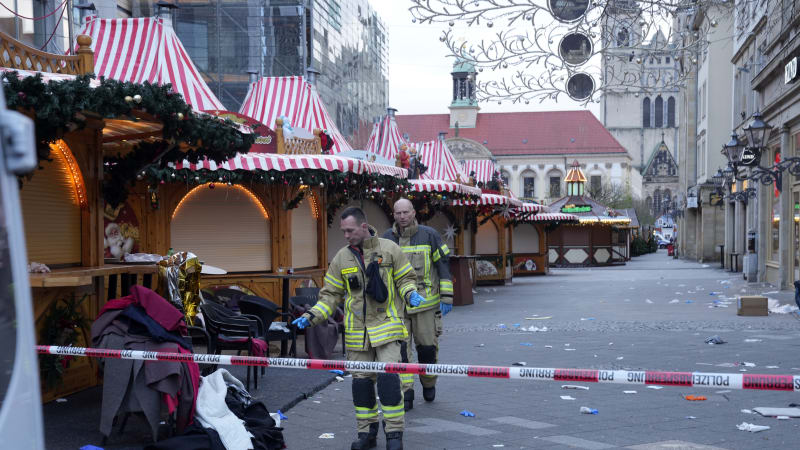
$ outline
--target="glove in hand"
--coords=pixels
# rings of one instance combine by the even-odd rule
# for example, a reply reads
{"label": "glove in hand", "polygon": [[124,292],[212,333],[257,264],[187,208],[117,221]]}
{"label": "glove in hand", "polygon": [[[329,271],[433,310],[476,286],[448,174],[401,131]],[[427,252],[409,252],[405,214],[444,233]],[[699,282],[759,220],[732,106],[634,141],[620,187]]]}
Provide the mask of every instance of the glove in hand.
{"label": "glove in hand", "polygon": [[300,329],[302,329],[306,328],[310,326],[310,324],[309,320],[305,317],[301,317],[297,319],[295,319],[291,324],[296,326]]}
{"label": "glove in hand", "polygon": [[416,292],[412,292],[409,298],[409,302],[411,306],[416,307],[420,305],[424,300],[424,298],[419,294],[415,291]]}
{"label": "glove in hand", "polygon": [[442,314],[443,317],[447,315],[452,309],[453,308],[452,304],[449,304],[441,302],[440,305],[440,310]]}

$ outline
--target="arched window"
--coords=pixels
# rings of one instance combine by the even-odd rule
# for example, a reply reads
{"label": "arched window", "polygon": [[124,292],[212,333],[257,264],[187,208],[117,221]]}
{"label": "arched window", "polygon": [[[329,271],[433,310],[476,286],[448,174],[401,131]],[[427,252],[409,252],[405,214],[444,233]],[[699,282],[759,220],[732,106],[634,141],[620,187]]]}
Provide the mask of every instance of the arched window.
{"label": "arched window", "polygon": [[663,110],[664,106],[662,97],[658,96],[655,100],[654,122],[654,127],[659,128],[664,127],[663,116],[664,111]]}
{"label": "arched window", "polygon": [[675,99],[673,96],[669,96],[667,103],[667,127],[676,127],[675,116]]}
{"label": "arched window", "polygon": [[647,128],[651,127],[651,119],[650,117],[651,103],[650,99],[647,97],[643,99],[643,128]]}
{"label": "arched window", "polygon": [[671,198],[671,192],[669,189],[665,189],[662,195],[661,203],[661,207],[664,211],[670,207],[672,199]]}
{"label": "arched window", "polygon": [[653,212],[653,201],[652,197],[648,196],[646,199],[646,206],[648,211]]}
{"label": "arched window", "polygon": [[655,215],[659,215],[659,214],[661,210],[661,193],[660,188],[658,188],[654,191],[653,198],[653,211]]}

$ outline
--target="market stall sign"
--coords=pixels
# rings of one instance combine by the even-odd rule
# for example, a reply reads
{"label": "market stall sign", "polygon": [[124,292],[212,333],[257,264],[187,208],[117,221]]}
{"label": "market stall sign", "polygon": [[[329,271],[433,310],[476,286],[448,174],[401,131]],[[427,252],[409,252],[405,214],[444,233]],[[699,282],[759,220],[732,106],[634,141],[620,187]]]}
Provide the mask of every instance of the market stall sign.
{"label": "market stall sign", "polygon": [[566,213],[574,213],[591,212],[592,207],[588,205],[566,205],[561,208],[561,212]]}
{"label": "market stall sign", "polygon": [[277,146],[276,135],[274,131],[265,125],[250,117],[237,112],[220,110],[209,110],[204,112],[218,116],[225,119],[229,119],[240,126],[251,127],[255,127],[254,132],[257,136],[254,145],[250,148],[250,152],[261,153],[277,153]]}
{"label": "market stall sign", "polygon": [[715,192],[711,192],[709,198],[709,202],[711,206],[717,206],[722,204],[723,200],[723,196]]}

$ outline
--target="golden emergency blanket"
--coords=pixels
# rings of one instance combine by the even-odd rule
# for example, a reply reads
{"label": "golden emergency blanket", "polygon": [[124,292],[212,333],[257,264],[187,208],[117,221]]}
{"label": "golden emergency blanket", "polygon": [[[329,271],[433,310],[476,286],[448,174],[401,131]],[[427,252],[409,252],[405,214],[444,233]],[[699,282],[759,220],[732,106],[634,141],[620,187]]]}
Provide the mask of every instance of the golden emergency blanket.
{"label": "golden emergency blanket", "polygon": [[194,318],[197,314],[200,301],[199,284],[202,266],[197,256],[190,252],[179,252],[158,263],[159,281],[159,293],[178,309],[183,311],[188,326],[194,326]]}

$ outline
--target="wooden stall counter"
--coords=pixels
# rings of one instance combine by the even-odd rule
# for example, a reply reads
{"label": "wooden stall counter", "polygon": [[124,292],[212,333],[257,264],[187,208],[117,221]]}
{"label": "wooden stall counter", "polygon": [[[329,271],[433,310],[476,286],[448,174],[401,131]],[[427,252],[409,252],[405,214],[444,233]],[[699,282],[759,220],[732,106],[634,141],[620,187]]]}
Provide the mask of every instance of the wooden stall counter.
{"label": "wooden stall counter", "polygon": [[33,273],[29,275],[31,288],[60,287],[69,287],[88,286],[93,284],[93,278],[102,276],[126,274],[143,275],[148,274],[153,275],[157,273],[157,268],[156,264],[138,265],[116,264],[108,264],[103,266],[91,267],[74,267],[58,269],[54,269],[47,273]]}

